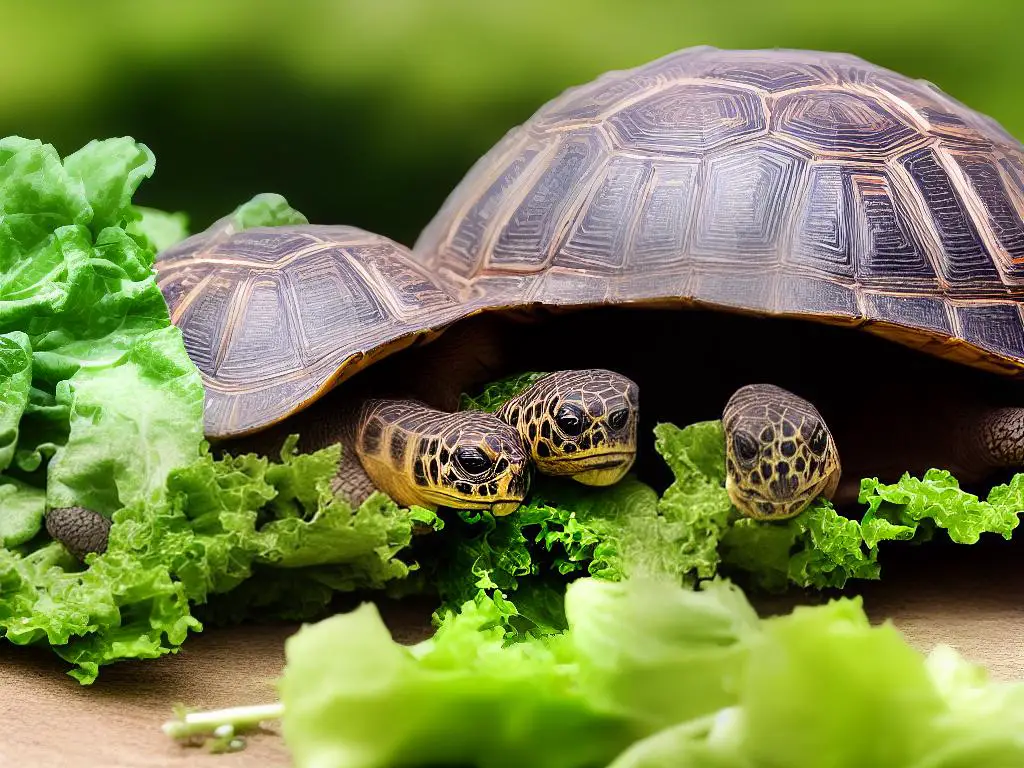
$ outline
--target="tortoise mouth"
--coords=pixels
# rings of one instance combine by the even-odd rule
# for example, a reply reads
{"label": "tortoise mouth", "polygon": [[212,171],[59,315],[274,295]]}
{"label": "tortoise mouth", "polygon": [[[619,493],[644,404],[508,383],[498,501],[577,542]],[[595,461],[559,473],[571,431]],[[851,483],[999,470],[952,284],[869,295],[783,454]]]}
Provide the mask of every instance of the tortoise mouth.
{"label": "tortoise mouth", "polygon": [[800,514],[826,490],[830,479],[827,474],[817,482],[784,498],[772,497],[755,488],[741,488],[730,475],[727,479],[726,488],[731,502],[744,516],[760,520],[788,520]]}
{"label": "tortoise mouth", "polygon": [[441,492],[434,492],[438,505],[456,509],[467,509],[472,510],[479,509],[494,510],[498,508],[512,508],[502,514],[507,514],[523,503],[523,498],[517,497],[478,497],[462,496]]}
{"label": "tortoise mouth", "polygon": [[573,454],[545,459],[545,463],[556,464],[569,463],[587,469],[603,469],[612,468],[634,460],[636,455],[635,451],[609,451],[607,452],[580,454]]}

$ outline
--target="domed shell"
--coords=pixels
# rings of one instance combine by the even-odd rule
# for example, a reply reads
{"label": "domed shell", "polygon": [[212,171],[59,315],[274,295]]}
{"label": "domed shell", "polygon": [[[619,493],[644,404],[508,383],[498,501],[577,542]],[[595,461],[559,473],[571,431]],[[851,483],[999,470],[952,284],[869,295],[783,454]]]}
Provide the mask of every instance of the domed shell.
{"label": "domed shell", "polygon": [[1020,309],[1024,283],[1024,148],[993,120],[964,106],[928,83],[913,80],[850,55],[799,51],[728,51],[698,48],[680,51],[634,70],[610,73],[558,97],[512,131],[471,169],[415,244],[415,256],[423,265],[494,306],[525,304],[576,305],[670,302],[860,326],[912,346],[998,372],[1017,373],[1024,367],[1024,326]]}
{"label": "domed shell", "polygon": [[408,249],[383,237],[348,226],[302,226],[249,229],[236,233],[230,217],[162,253],[157,263],[158,282],[169,305],[172,323],[182,328],[187,352],[202,373],[206,391],[205,422],[207,436],[216,439],[237,436],[269,426],[314,401],[337,382],[383,355],[430,337],[433,332],[470,312],[427,270],[412,259]]}

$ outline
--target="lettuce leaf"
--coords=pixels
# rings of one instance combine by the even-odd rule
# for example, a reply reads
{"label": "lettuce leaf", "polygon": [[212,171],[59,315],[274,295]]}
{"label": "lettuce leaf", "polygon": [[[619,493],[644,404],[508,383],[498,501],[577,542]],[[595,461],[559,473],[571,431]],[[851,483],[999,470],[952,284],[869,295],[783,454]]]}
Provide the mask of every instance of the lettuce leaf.
{"label": "lettuce leaf", "polygon": [[1019,523],[1019,515],[1024,509],[1024,474],[1015,475],[1009,483],[992,488],[986,501],[981,501],[974,495],[961,490],[957,481],[947,470],[930,469],[921,479],[905,474],[897,483],[886,485],[873,478],[862,480],[859,500],[869,506],[863,520],[866,531],[865,537],[870,545],[894,529],[902,533],[903,538],[929,537],[934,529],[944,529],[954,543],[975,544],[983,533],[996,533],[1008,540]]}
{"label": "lettuce leaf", "polygon": [[[60,656],[78,667],[71,673],[85,684],[94,681],[101,665],[125,658],[149,658],[176,651],[189,632],[203,628],[190,606],[205,604],[212,595],[229,593],[251,577],[255,568],[276,569],[276,579],[287,583],[297,576],[302,584],[327,583],[331,592],[382,588],[391,581],[404,578],[417,566],[399,557],[410,543],[414,525],[440,526],[435,517],[425,510],[403,510],[378,493],[355,509],[330,494],[329,481],[338,457],[337,445],[312,456],[285,455],[279,464],[251,454],[215,460],[210,454],[169,473],[167,494],[154,502],[140,501],[116,511],[107,553],[90,556],[87,569],[72,561],[56,543],[26,554],[0,549],[0,625],[9,641],[19,644],[47,641]],[[315,583],[306,576],[308,564],[317,564],[321,581]],[[236,610],[244,610],[243,593],[231,595]],[[313,602],[322,608],[321,593],[314,591]],[[281,515],[283,510],[298,510],[302,516]],[[249,590],[251,600],[263,597]]]}
{"label": "lettuce leaf", "polygon": [[94,141],[62,160],[52,146],[14,136],[0,140],[0,330],[0,379],[5,393],[0,418],[0,466],[32,485],[46,489],[49,506],[85,505],[107,514],[161,489],[169,470],[198,458],[201,440],[202,390],[199,372],[187,357],[179,332],[173,329],[152,268],[154,255],[149,241],[127,230],[140,216],[130,203],[135,190],[155,169],[154,157],[146,147],[127,138]]}
{"label": "lettuce leaf", "polygon": [[167,212],[149,207],[133,206],[138,218],[127,225],[127,230],[130,234],[146,238],[154,250],[158,253],[183,240],[189,236],[189,217],[183,212]]}
{"label": "lettuce leaf", "polygon": [[459,410],[481,410],[487,412],[495,412],[506,402],[527,389],[538,380],[548,374],[544,372],[528,372],[509,376],[491,383],[484,387],[476,396],[463,393],[460,399]]}
{"label": "lettuce leaf", "polygon": [[280,685],[284,736],[297,767],[333,765],[373,768],[395,765],[562,766],[765,768],[769,766],[916,768],[1020,765],[1024,759],[1024,683],[996,684],[949,648],[939,647],[925,658],[891,625],[871,626],[859,598],[839,600],[760,620],[741,591],[725,582],[711,582],[698,592],[662,579],[629,579],[619,583],[584,577],[570,585],[565,596],[566,632],[507,644],[503,632],[500,602],[481,595],[444,619],[434,638],[409,648],[395,642],[372,605],[304,628],[286,643],[287,664]]}
{"label": "lettuce leaf", "polygon": [[238,207],[232,214],[233,224],[240,230],[258,227],[296,225],[308,224],[306,216],[292,207],[283,196],[275,193],[260,193]]}
{"label": "lettuce leaf", "polygon": [[500,609],[488,597],[466,604],[460,613],[448,615],[432,639],[410,649],[393,641],[376,608],[370,604],[303,629],[286,642],[287,666],[279,687],[285,707],[284,736],[297,766],[344,765],[354,768],[399,765],[471,765],[486,768],[527,765],[539,768],[571,768],[600,765],[631,741],[627,724],[594,710],[577,683],[571,649],[562,637],[510,645],[505,644]]}
{"label": "lettuce leaf", "polygon": [[5,334],[0,334],[0,472],[4,471],[11,463],[14,457],[19,435],[19,424],[28,404],[31,385],[31,344],[27,335],[19,331],[15,331]]}

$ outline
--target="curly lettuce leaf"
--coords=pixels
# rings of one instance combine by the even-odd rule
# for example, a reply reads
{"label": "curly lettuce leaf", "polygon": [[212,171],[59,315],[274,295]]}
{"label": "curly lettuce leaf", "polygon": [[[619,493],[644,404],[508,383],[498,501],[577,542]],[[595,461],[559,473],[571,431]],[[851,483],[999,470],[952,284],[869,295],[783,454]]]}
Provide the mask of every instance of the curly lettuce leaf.
{"label": "curly lettuce leaf", "polygon": [[449,608],[473,599],[479,590],[506,592],[513,602],[508,623],[514,633],[547,632],[566,626],[557,605],[566,579],[586,575],[617,581],[630,575],[669,574],[680,578],[679,553],[688,544],[688,528],[660,516],[656,491],[630,476],[611,487],[594,488],[572,483],[540,482],[529,500],[511,515],[495,518],[487,513],[464,513],[445,530],[444,544],[430,553],[432,564],[429,579]]}
{"label": "curly lettuce leaf", "polygon": [[[768,523],[746,518],[738,518],[722,539],[720,550],[724,571],[735,574],[743,572],[751,584],[769,592],[780,592],[791,586],[820,589],[844,587],[849,579],[878,579],[881,574],[876,541],[869,545],[859,522],[839,515],[827,500],[819,499],[797,517],[785,522]],[[899,538],[898,531],[883,537],[887,539]]]}
{"label": "curly lettuce leaf", "polygon": [[659,424],[655,429],[656,449],[674,474],[674,482],[664,493],[658,505],[660,514],[685,537],[678,551],[677,570],[688,580],[713,578],[716,574],[719,561],[718,546],[735,514],[724,486],[725,477],[724,432],[720,421],[710,421],[695,424],[682,429],[670,424]]}
{"label": "curly lettuce leaf", "polygon": [[491,383],[476,395],[462,394],[460,400],[459,410],[479,410],[487,412],[495,412],[506,402],[523,392],[540,379],[549,374],[542,372],[527,372],[509,376]]}
{"label": "curly lettuce leaf", "polygon": [[[0,549],[0,625],[9,641],[19,644],[48,642],[61,657],[77,666],[71,673],[85,684],[95,680],[100,666],[125,658],[149,658],[177,651],[189,632],[203,628],[191,608],[239,588],[259,569],[281,581],[291,581],[289,597],[302,603],[311,591],[310,604],[324,607],[324,585],[331,591],[379,589],[394,580],[405,578],[416,565],[402,559],[417,524],[439,525],[427,510],[403,510],[377,494],[355,510],[328,492],[338,453],[337,446],[309,456],[286,455],[279,464],[251,454],[216,460],[207,453],[188,466],[170,471],[166,494],[154,500],[139,501],[115,512],[107,552],[91,556],[84,570],[56,543],[27,554]],[[318,499],[305,518],[275,516],[280,510],[293,509],[301,497]],[[233,604],[243,612],[245,596],[257,601],[266,597],[253,590],[232,595]],[[318,580],[311,579],[305,564],[314,562],[319,566]],[[289,616],[290,604],[278,604],[283,613]]]}
{"label": "curly lettuce leaf", "polygon": [[930,534],[933,529],[944,529],[954,543],[975,544],[983,533],[996,533],[1009,540],[1019,521],[1019,515],[1024,509],[1024,474],[1015,475],[1009,483],[993,488],[985,502],[960,489],[958,481],[946,470],[931,469],[918,479],[905,473],[897,483],[886,485],[873,478],[862,480],[859,500],[868,505],[863,522],[870,545],[888,531],[900,530],[904,538]]}

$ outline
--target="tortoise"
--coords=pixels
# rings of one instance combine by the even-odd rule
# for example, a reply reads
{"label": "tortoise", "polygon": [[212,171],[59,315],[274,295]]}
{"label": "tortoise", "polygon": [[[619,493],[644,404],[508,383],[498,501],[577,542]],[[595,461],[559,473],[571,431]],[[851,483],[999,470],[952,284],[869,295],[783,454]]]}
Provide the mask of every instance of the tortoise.
{"label": "tortoise", "polygon": [[[409,251],[388,239],[350,228],[292,227],[235,232],[224,222],[162,255],[158,266],[161,287],[207,386],[206,427],[212,437],[230,439],[272,432],[314,412],[326,413],[398,380],[428,406],[451,411],[460,390],[513,370],[613,369],[628,377],[626,401],[635,408],[635,381],[660,416],[700,414],[717,407],[726,432],[727,489],[740,512],[765,520],[795,516],[816,496],[856,497],[852,476],[942,465],[969,481],[1024,462],[1024,411],[1015,406],[1024,359],[1024,148],[994,121],[937,89],[849,54],[791,50],[733,51],[698,46],[566,91],[512,130],[474,164]],[[665,366],[664,355],[684,352],[689,366]],[[539,403],[519,413],[535,420]],[[886,375],[862,376],[868,364]]]}
{"label": "tortoise", "polygon": [[[299,449],[312,450],[340,441],[344,449],[331,487],[356,506],[378,489],[401,505],[488,510],[498,517],[512,513],[526,497],[533,470],[595,486],[614,484],[630,469],[636,454],[638,389],[628,378],[606,369],[560,370],[542,376],[507,400],[496,414],[475,410],[448,412],[408,397],[380,397],[380,385],[347,395],[344,403],[286,418],[305,404],[300,396],[288,398],[288,386],[303,386],[325,352],[334,360],[349,358],[356,366],[373,360],[378,337],[430,322],[432,301],[449,314],[458,306],[441,285],[434,286],[407,249],[380,236],[347,226],[297,226],[238,231],[232,214],[158,256],[158,279],[175,323],[182,328],[187,351],[200,369],[206,389],[205,430],[207,438],[233,450],[280,451],[289,432],[300,431]],[[46,530],[79,558],[106,549],[111,521],[98,513],[78,506],[49,510]],[[443,378],[445,388],[460,382],[448,368],[415,381],[404,378],[392,387],[401,395],[436,393],[438,386],[417,386]],[[289,333],[278,320],[300,317],[302,325]],[[228,421],[217,408],[229,398]],[[278,304],[267,312],[267,289]],[[261,395],[260,388],[269,385],[271,395]],[[353,341],[367,352],[353,350]]]}

